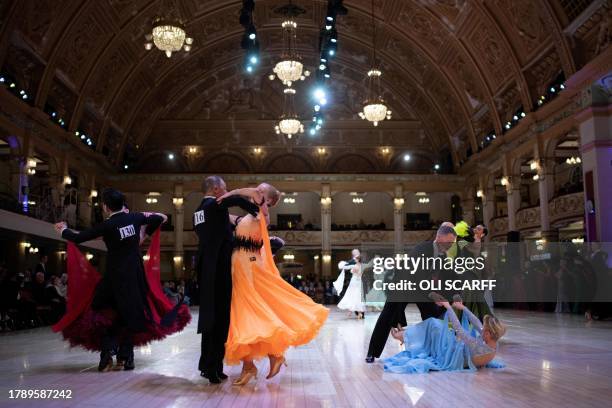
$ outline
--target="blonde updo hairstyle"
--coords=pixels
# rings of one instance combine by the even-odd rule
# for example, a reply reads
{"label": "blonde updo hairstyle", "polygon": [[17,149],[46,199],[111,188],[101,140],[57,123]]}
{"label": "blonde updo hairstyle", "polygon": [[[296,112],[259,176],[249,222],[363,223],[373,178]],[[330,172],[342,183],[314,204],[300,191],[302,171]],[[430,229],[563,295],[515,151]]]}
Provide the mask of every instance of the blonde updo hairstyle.
{"label": "blonde updo hairstyle", "polygon": [[271,207],[275,206],[278,202],[280,198],[281,194],[279,190],[278,190],[273,186],[267,183],[262,183],[258,186],[258,190],[264,195],[266,202],[268,202],[268,206]]}
{"label": "blonde updo hairstyle", "polygon": [[506,326],[500,321],[495,317],[491,315],[485,315],[483,321],[483,329],[488,331],[490,335],[493,340],[498,341],[502,337],[503,337],[506,332]]}

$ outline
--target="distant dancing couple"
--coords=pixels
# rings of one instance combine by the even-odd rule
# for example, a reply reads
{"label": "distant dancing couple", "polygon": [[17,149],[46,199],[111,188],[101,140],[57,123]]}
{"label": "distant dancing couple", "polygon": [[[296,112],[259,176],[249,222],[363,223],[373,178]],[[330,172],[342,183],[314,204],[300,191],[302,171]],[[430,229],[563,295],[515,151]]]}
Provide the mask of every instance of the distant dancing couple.
{"label": "distant dancing couple", "polygon": [[[205,178],[203,186],[205,196],[193,217],[194,227],[199,239],[198,264],[200,287],[200,308],[198,332],[202,334],[202,347],[199,367],[202,376],[207,378],[212,383],[219,383],[228,377],[223,373],[223,361],[231,365],[242,363],[242,373],[232,384],[239,386],[246,384],[258,374],[254,361],[267,357],[270,362],[270,370],[266,378],[271,378],[278,374],[285,361],[284,353],[289,347],[303,345],[314,339],[327,318],[329,311],[292,286],[283,279],[275,265],[268,231],[269,217],[268,209],[277,204],[281,192],[265,182],[254,188],[245,188],[227,192],[225,182],[218,175]],[[228,208],[238,206],[249,213],[241,218],[228,213]],[[235,226],[235,235],[231,232]]]}

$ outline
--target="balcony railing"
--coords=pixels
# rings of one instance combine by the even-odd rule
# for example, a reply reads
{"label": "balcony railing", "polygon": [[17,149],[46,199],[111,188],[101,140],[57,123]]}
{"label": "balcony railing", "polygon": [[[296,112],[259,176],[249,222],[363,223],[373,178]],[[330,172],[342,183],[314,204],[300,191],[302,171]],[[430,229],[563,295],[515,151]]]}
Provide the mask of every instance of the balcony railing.
{"label": "balcony railing", "polygon": [[577,192],[556,197],[549,201],[549,215],[551,223],[568,220],[581,220],[584,216],[584,192]]}
{"label": "balcony railing", "polygon": [[541,225],[540,214],[540,210],[539,206],[529,207],[523,208],[517,211],[516,216],[516,228],[521,231],[530,229],[534,228],[538,229]]}

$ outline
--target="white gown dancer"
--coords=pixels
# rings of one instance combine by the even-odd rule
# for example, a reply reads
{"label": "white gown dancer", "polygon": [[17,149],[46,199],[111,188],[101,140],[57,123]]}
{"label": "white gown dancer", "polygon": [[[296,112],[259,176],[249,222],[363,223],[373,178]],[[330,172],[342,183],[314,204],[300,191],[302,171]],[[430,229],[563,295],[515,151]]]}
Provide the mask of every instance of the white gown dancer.
{"label": "white gown dancer", "polygon": [[366,310],[366,307],[363,294],[362,275],[362,264],[358,261],[355,266],[349,270],[352,274],[352,276],[346,292],[344,296],[338,304],[338,308],[340,309],[358,313],[358,318],[362,319]]}

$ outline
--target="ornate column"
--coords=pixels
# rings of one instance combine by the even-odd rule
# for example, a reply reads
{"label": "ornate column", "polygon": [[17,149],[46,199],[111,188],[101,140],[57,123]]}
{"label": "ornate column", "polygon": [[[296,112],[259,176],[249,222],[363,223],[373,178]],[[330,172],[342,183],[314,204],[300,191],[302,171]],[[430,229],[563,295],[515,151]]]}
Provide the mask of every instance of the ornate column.
{"label": "ornate column", "polygon": [[467,191],[462,193],[461,207],[462,209],[462,216],[463,220],[467,222],[471,226],[473,226],[475,221],[475,214],[474,212],[475,202],[474,198],[470,192],[471,191]]}
{"label": "ornate column", "polygon": [[395,186],[393,205],[394,203],[394,249],[395,253],[401,253],[403,250],[404,212],[403,186],[399,184]]}
{"label": "ornate column", "polygon": [[541,236],[551,242],[557,241],[558,235],[558,231],[551,231],[549,213],[549,202],[554,193],[554,176],[553,172],[554,164],[554,160],[549,159],[542,156],[542,143],[538,142],[534,149],[534,162],[532,165],[536,168],[538,179],[538,188],[539,200],[540,218]]}
{"label": "ornate column", "polygon": [[491,219],[495,217],[495,193],[494,189],[485,188],[486,186],[484,178],[480,178],[479,183],[479,188],[476,193],[477,197],[481,198],[483,207],[483,221],[485,226],[489,228],[491,223]]}
{"label": "ornate column", "polygon": [[332,207],[331,188],[329,184],[322,184],[321,191],[321,222],[322,252],[322,272],[323,276],[331,276],[331,215]]}
{"label": "ornate column", "polygon": [[97,196],[97,192],[95,189],[95,175],[87,175],[86,178],[87,181],[85,186],[81,186],[79,193],[80,198],[79,201],[79,213],[80,219],[86,227],[90,227],[91,225],[93,202],[92,200],[94,196]]}
{"label": "ornate column", "polygon": [[516,231],[516,213],[520,205],[520,175],[513,178],[512,167],[509,157],[506,157],[504,164],[504,175],[501,181],[506,190],[507,196],[508,226],[508,231]]}
{"label": "ornate column", "polygon": [[184,210],[183,205],[184,201],[183,194],[183,188],[182,184],[176,184],[174,188],[173,202],[174,208],[174,251],[173,256],[174,276],[178,278],[183,277],[184,255]]}
{"label": "ornate column", "polygon": [[583,109],[576,116],[576,120],[579,124],[580,139],[584,182],[587,240],[612,243],[612,190],[611,186],[612,174],[612,74],[608,74],[594,83],[582,92],[580,102]]}

